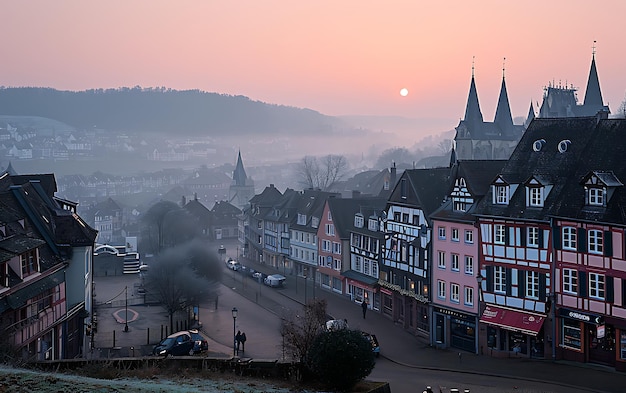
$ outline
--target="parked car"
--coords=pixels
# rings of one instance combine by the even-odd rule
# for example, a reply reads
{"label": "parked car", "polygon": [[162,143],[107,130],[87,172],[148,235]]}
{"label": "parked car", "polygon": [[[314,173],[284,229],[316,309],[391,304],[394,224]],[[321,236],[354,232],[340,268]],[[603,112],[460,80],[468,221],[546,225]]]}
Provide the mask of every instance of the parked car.
{"label": "parked car", "polygon": [[200,353],[208,350],[208,341],[201,335],[197,329],[193,329],[189,331],[194,342],[194,348],[193,346],[194,353]]}
{"label": "parked car", "polygon": [[181,331],[168,336],[153,348],[153,354],[159,356],[175,356],[194,355],[194,350],[195,342],[192,337],[192,334],[188,331]]}
{"label": "parked car", "polygon": [[241,266],[241,264],[237,261],[231,258],[229,258],[226,262],[226,264],[229,269],[237,271],[240,270]]}
{"label": "parked car", "polygon": [[265,276],[264,283],[267,285],[271,287],[279,287],[285,285],[283,284],[286,279],[287,278],[279,274],[274,274],[266,277]]}
{"label": "parked car", "polygon": [[375,335],[366,332],[362,332],[363,336],[369,341],[372,346],[372,350],[376,357],[380,357],[380,347],[377,339]]}

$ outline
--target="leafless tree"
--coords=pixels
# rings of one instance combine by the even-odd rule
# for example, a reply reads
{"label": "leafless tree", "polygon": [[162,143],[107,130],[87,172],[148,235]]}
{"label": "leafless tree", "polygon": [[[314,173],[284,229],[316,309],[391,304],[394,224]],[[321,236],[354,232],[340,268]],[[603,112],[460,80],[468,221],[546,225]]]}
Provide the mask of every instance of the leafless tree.
{"label": "leafless tree", "polygon": [[141,218],[142,226],[142,230],[140,238],[141,242],[141,248],[144,254],[151,253],[158,255],[163,249],[182,244],[197,236],[199,232],[197,222],[189,217],[188,211],[182,208],[175,203],[170,201],[159,201],[150,207]]}
{"label": "leafless tree", "polygon": [[222,276],[218,256],[196,241],[187,244],[166,249],[151,263],[148,272],[145,277],[144,285],[147,293],[154,298],[165,308],[170,320],[170,329],[173,330],[173,317],[176,312],[199,304],[203,301],[215,296],[217,292],[217,284]]}
{"label": "leafless tree", "polygon": [[344,177],[348,168],[348,164],[344,155],[333,155],[331,154],[319,159],[313,156],[305,156],[300,163],[298,169],[298,174],[300,178],[301,185],[306,188],[328,190],[331,186]]}
{"label": "leafless tree", "polygon": [[303,362],[316,337],[323,331],[327,316],[326,310],[327,306],[326,300],[322,299],[311,299],[303,307],[303,314],[295,314],[283,319],[281,327],[281,333],[284,337],[286,348],[294,359]]}
{"label": "leafless tree", "polygon": [[442,155],[444,155],[451,151],[453,145],[451,139],[444,139],[439,142],[437,146]]}

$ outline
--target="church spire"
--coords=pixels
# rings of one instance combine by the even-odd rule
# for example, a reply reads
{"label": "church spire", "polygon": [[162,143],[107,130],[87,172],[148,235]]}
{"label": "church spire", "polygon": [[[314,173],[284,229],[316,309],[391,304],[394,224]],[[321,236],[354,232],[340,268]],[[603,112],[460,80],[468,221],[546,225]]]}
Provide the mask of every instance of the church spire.
{"label": "church spire", "polygon": [[586,90],[583,105],[593,111],[593,114],[602,109],[604,105],[603,102],[595,61],[596,41],[594,41],[592,53],[592,61]]}
{"label": "church spire", "polygon": [[513,125],[512,117],[509,103],[505,80],[505,68],[503,63],[503,71],[501,88],[499,97],[494,121],[500,128],[503,133],[505,133],[510,130]]}
{"label": "church spire", "polygon": [[235,185],[240,186],[245,186],[246,184],[247,176],[243,165],[241,156],[241,152],[239,151],[235,170],[233,172],[233,180]]}
{"label": "church spire", "polygon": [[529,112],[524,124],[524,127],[527,128],[531,122],[535,117],[535,114],[533,104],[531,99],[529,110]]}
{"label": "church spire", "polygon": [[483,121],[483,119],[478,99],[477,92],[475,84],[474,69],[474,58],[472,61],[472,75],[469,93],[465,112],[464,121],[472,125],[473,126],[478,127]]}

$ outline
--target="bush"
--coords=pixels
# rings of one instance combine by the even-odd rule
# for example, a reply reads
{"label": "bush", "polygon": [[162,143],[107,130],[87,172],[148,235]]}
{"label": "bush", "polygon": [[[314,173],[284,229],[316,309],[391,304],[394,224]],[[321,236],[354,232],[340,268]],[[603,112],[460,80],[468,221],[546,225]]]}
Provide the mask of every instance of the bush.
{"label": "bush", "polygon": [[312,345],[307,357],[307,365],[314,376],[329,388],[344,391],[350,389],[357,383],[369,375],[375,366],[375,357],[370,342],[357,330],[342,329],[335,331],[324,332],[318,335]]}

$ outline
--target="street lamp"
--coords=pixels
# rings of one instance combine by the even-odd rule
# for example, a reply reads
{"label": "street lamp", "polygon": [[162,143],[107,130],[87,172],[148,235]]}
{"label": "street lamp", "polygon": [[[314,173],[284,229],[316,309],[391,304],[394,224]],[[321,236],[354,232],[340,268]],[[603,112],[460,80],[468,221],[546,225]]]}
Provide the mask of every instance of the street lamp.
{"label": "street lamp", "polygon": [[[482,294],[482,283],[484,279],[484,277],[480,274],[479,273],[476,277],[477,282],[478,286],[479,296],[479,302],[481,302],[483,301]],[[479,305],[479,310],[480,308],[480,303]]]}
{"label": "street lamp", "polygon": [[235,307],[233,307],[231,313],[232,311],[233,323],[233,356],[237,355],[236,354],[236,338],[235,340],[236,334],[236,320],[238,312],[237,308]]}
{"label": "street lamp", "polygon": [[125,286],[125,323],[124,332],[128,332],[128,301],[127,290],[127,286]]}
{"label": "street lamp", "polygon": [[307,300],[307,289],[308,281],[307,277],[308,269],[306,266],[303,271],[304,281],[304,302],[306,306]]}

